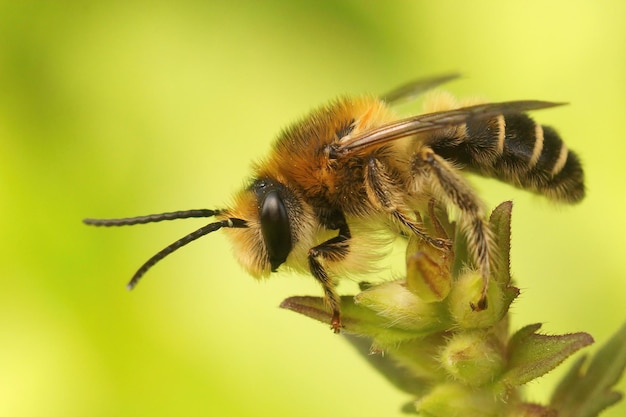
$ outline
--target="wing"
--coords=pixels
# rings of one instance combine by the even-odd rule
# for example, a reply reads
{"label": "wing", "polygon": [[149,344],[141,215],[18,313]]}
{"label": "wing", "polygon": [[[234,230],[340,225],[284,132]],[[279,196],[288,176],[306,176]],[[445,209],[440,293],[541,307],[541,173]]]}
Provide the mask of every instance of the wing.
{"label": "wing", "polygon": [[342,138],[333,152],[337,156],[360,152],[368,148],[376,147],[388,142],[417,134],[436,130],[469,122],[473,120],[489,118],[504,114],[517,113],[559,106],[568,103],[563,103],[529,100],[524,101],[516,101],[482,104],[444,111],[419,115],[403,119],[354,135],[348,135]]}
{"label": "wing", "polygon": [[451,73],[449,74],[415,80],[405,84],[379,97],[388,104],[397,104],[404,101],[409,101],[429,90],[434,88],[444,83],[460,77],[460,75],[456,73]]}

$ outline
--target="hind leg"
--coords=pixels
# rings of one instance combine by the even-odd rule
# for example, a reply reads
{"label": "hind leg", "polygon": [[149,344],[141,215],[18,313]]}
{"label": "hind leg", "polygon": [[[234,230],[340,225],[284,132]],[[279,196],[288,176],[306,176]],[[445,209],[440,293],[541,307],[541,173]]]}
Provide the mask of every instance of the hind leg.
{"label": "hind leg", "polygon": [[472,188],[453,166],[446,159],[436,154],[430,147],[421,147],[414,155],[411,166],[414,178],[427,178],[431,189],[441,201],[457,208],[460,213],[459,223],[467,238],[470,254],[481,274],[483,283],[480,299],[471,307],[475,310],[484,310],[487,306],[487,292],[491,270],[492,256],[491,251],[492,234],[485,220],[485,215],[482,203]]}

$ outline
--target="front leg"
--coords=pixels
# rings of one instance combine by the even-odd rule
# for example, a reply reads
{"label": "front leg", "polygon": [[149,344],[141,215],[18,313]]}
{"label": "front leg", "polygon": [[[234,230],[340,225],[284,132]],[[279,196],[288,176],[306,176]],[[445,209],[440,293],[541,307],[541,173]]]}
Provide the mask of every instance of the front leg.
{"label": "front leg", "polygon": [[332,229],[338,229],[340,234],[310,249],[308,255],[308,261],[310,270],[313,275],[323,287],[325,298],[332,312],[331,327],[335,333],[339,333],[341,328],[340,298],[336,291],[337,280],[329,276],[320,261],[322,259],[334,262],[339,261],[345,258],[349,251],[349,240],[351,237],[349,229],[343,214],[339,213],[334,216],[333,226]]}

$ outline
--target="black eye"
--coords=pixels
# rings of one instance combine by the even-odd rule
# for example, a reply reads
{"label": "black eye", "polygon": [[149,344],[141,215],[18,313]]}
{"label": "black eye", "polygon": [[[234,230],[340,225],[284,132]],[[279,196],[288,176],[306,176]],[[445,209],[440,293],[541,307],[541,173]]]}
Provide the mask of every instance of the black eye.
{"label": "black eye", "polygon": [[275,271],[286,259],[292,248],[291,233],[287,211],[285,206],[277,191],[268,191],[263,200],[260,212],[261,230],[267,248],[272,272]]}

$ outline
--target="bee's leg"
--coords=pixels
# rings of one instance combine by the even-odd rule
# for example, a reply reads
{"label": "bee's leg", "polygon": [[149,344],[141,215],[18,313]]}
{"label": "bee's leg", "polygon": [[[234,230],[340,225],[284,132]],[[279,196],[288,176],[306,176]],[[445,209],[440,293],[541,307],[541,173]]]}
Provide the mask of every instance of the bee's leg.
{"label": "bee's leg", "polygon": [[332,311],[331,327],[335,333],[339,333],[341,328],[340,305],[340,298],[336,291],[337,281],[329,276],[320,261],[322,259],[333,262],[339,261],[345,258],[349,251],[349,240],[351,236],[348,226],[342,214],[339,214],[337,221],[330,229],[339,229],[338,235],[310,249],[308,255],[309,268],[313,276],[319,281],[323,288],[326,300]]}
{"label": "bee's leg", "polygon": [[485,220],[484,210],[481,202],[471,187],[452,165],[442,157],[438,155],[429,147],[422,147],[414,156],[412,163],[412,171],[415,176],[429,174],[430,183],[434,191],[443,202],[453,205],[460,210],[460,224],[468,239],[468,248],[473,259],[479,269],[483,279],[482,295],[476,305],[472,304],[472,308],[476,310],[484,310],[487,306],[487,292],[491,268],[492,257],[490,251],[492,238],[492,234]]}
{"label": "bee's leg", "polygon": [[451,249],[451,242],[446,239],[434,238],[428,235],[421,222],[412,219],[408,213],[411,213],[404,200],[404,193],[401,188],[396,185],[397,181],[394,181],[382,161],[376,158],[370,158],[365,170],[365,188],[370,201],[389,214],[396,222],[410,230],[418,236],[436,248],[447,250]]}

